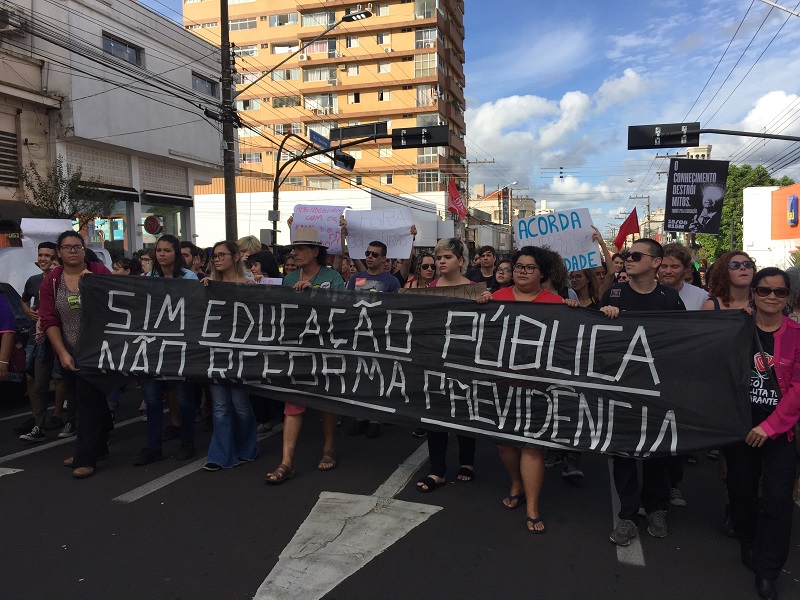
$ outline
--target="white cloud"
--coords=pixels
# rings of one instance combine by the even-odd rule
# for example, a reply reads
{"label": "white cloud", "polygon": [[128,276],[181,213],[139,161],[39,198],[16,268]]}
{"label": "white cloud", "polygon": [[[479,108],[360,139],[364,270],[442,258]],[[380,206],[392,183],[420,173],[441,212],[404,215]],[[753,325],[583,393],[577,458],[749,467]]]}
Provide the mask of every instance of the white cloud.
{"label": "white cloud", "polygon": [[598,111],[604,111],[614,105],[631,101],[644,92],[647,88],[647,81],[631,68],[626,68],[623,73],[622,77],[606,79],[600,87],[595,95]]}

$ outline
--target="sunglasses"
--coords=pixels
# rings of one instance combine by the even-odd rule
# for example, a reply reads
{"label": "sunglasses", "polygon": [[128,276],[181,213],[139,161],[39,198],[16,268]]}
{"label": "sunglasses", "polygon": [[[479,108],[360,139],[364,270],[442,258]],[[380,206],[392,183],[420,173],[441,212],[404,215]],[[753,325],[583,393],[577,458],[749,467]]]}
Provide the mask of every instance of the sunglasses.
{"label": "sunglasses", "polygon": [[737,270],[743,266],[747,269],[754,269],[755,263],[749,260],[743,261],[731,261],[728,265],[729,270]]}
{"label": "sunglasses", "polygon": [[633,262],[639,262],[644,256],[648,256],[654,258],[654,256],[649,254],[636,251],[638,252],[627,252],[620,255],[623,260],[626,261],[630,260]]}
{"label": "sunglasses", "polygon": [[790,292],[789,288],[782,287],[778,288],[773,288],[762,286],[758,286],[753,288],[756,295],[762,298],[767,298],[770,294],[774,293],[775,296],[780,299],[784,299],[788,296]]}
{"label": "sunglasses", "polygon": [[421,264],[419,268],[427,270],[431,270],[435,269],[435,265],[433,264]]}
{"label": "sunglasses", "polygon": [[383,255],[379,252],[371,251],[367,250],[366,252],[365,250],[365,257],[370,257],[377,258],[382,256]]}

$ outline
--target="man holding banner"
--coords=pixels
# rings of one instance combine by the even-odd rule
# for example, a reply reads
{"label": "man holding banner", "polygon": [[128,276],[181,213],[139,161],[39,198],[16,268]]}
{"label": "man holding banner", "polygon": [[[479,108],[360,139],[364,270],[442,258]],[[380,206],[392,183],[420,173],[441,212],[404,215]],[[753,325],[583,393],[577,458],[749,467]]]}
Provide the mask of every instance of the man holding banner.
{"label": "man holding banner", "polygon": [[[619,520],[610,536],[611,541],[620,546],[628,546],[639,533],[636,523],[640,502],[647,513],[648,532],[652,537],[662,538],[668,535],[666,515],[670,500],[668,472],[669,457],[650,458],[642,461],[642,486],[640,491],[636,459],[616,456],[613,460],[613,474],[615,486],[620,502]],[[642,237],[631,246],[631,251],[624,253],[628,282],[615,284],[601,299],[601,311],[610,318],[617,318],[621,311],[657,311],[686,310],[677,291],[656,282],[656,274],[663,260],[663,248],[657,241]]]}

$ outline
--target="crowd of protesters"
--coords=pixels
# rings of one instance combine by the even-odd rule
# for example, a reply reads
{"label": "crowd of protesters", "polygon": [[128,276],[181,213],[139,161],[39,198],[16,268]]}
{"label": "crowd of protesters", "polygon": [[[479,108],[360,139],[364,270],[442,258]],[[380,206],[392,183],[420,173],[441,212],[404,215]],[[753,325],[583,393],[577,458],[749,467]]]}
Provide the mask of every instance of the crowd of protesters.
{"label": "crowd of protesters", "polygon": [[[254,236],[220,242],[205,250],[166,234],[135,258],[116,257],[111,267],[115,275],[178,278],[235,284],[280,284],[301,292],[307,289],[349,290],[353,292],[394,293],[397,289],[486,284],[477,302],[503,301],[564,304],[579,309],[599,311],[611,320],[626,311],[741,310],[753,316],[757,333],[755,340],[742,340],[741,351],[752,358],[750,396],[753,427],[741,442],[709,451],[708,457],[718,461],[726,499],[723,533],[739,539],[742,564],[753,571],[759,598],[777,599],[775,583],[789,552],[793,498],[797,498],[797,455],[794,434],[800,411],[800,268],[757,270],[754,261],[743,251],[726,252],[707,268],[697,269],[688,249],[676,243],[664,246],[651,239],[637,239],[628,250],[611,255],[598,231],[594,235],[604,260],[598,267],[567,272],[561,257],[547,248],[525,247],[509,257],[499,257],[493,246],[478,247],[471,262],[467,246],[459,238],[443,239],[430,251],[415,248],[408,260],[389,260],[385,243],[371,241],[363,257],[330,257],[315,228],[299,227],[282,261]],[[77,479],[91,477],[106,454],[121,391],[107,396],[77,372],[74,359],[81,322],[80,278],[109,271],[92,253],[79,233],[67,230],[54,241],[39,244],[37,264],[41,272],[26,283],[21,306],[36,326],[25,351],[31,418],[19,427],[20,439],[28,443],[44,442],[47,430],[59,430],[59,438],[77,436],[73,454],[64,461]],[[175,460],[183,461],[195,456],[195,421],[209,417],[212,436],[204,469],[214,472],[254,460],[258,454],[257,436],[281,400],[253,397],[238,387],[155,380],[140,381],[147,422],[146,444],[132,462],[139,467],[163,459],[162,442],[181,438]],[[639,515],[645,515],[646,532],[657,539],[668,536],[667,510],[689,505],[679,488],[685,463],[697,463],[696,455],[644,459],[613,457],[613,481],[621,504],[610,541],[627,547],[639,534]],[[545,451],[537,445],[497,445],[511,482],[501,506],[510,511],[525,506],[525,525],[532,534],[548,531],[539,507],[546,468],[560,463],[563,477],[581,479],[580,453]],[[279,464],[264,477],[268,484],[279,485],[295,476],[294,457],[306,407],[286,402],[283,408],[283,442]],[[448,435],[445,431],[416,429],[413,435],[427,438],[430,461],[428,473],[415,484],[419,493],[432,493],[446,483]],[[8,304],[0,296],[0,381],[9,377],[15,333]],[[329,471],[337,467],[336,432],[341,420],[336,414],[322,413],[323,444],[318,470]],[[458,482],[475,481],[475,438],[458,434]],[[355,420],[347,434],[380,437],[380,422]],[[55,413],[47,420],[49,392],[55,390]],[[163,429],[163,402],[168,401],[170,425]]]}

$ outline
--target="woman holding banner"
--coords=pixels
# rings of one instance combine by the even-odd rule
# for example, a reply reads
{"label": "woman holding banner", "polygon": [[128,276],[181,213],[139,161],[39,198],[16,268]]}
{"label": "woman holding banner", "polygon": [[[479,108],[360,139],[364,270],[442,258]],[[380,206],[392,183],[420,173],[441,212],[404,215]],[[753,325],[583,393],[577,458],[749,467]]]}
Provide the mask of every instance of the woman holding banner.
{"label": "woman holding banner", "polygon": [[[463,275],[468,256],[466,246],[456,237],[439,240],[434,250],[435,259],[441,277],[430,282],[429,287],[442,287],[475,284]],[[428,493],[445,484],[447,446],[448,442],[448,432],[428,430],[427,436],[430,464],[430,474],[417,482],[417,490],[422,493]],[[459,459],[460,467],[456,477],[460,481],[469,482],[475,479],[474,463],[476,439],[468,436],[457,435],[459,447]],[[487,290],[478,298],[478,302],[484,303],[489,300],[490,294]]]}
{"label": "woman holding banner", "polygon": [[[539,498],[543,483],[545,468],[542,448],[538,446],[529,446],[521,447],[498,445],[500,456],[511,478],[511,490],[503,502],[506,509],[514,510],[524,503],[526,507],[526,526],[532,534],[542,534],[547,531],[539,510]],[[560,296],[545,289],[542,284],[550,278],[555,265],[551,253],[543,248],[528,246],[519,250],[513,258],[514,285],[508,288],[504,288],[492,294],[492,300],[561,304],[565,302]]]}
{"label": "woman holding banner", "polygon": [[[202,467],[207,471],[215,471],[236,466],[243,462],[253,461],[258,454],[257,437],[257,422],[249,398],[248,392],[238,387],[228,386],[210,385],[212,404],[213,431],[206,464]],[[242,255],[236,242],[222,241],[214,245],[212,252],[212,268],[211,275],[203,281],[204,285],[209,285],[208,281],[247,284],[253,282],[245,277]]]}
{"label": "woman holding banner", "polygon": [[729,445],[724,450],[728,468],[727,482],[733,523],[740,544],[742,563],[755,573],[755,586],[761,599],[778,599],[775,582],[788,556],[792,528],[793,490],[797,457],[794,441],[794,428],[800,415],[800,325],[783,315],[791,284],[785,272],[776,268],[764,268],[751,279],[755,307],[754,316],[757,335],[747,353],[751,358],[750,396],[753,427],[743,441]]}

